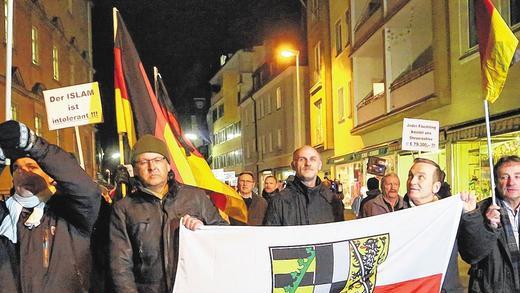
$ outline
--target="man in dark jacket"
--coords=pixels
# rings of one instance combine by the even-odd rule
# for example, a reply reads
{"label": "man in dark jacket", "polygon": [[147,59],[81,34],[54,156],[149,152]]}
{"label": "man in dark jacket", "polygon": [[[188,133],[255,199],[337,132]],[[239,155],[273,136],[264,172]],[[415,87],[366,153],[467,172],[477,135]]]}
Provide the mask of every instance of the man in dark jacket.
{"label": "man in dark jacket", "polygon": [[241,196],[246,204],[248,211],[248,218],[247,225],[252,226],[258,226],[262,225],[265,214],[267,207],[267,200],[255,193],[253,190],[255,183],[254,174],[246,171],[239,174],[238,179],[238,192]]}
{"label": "man in dark jacket", "polygon": [[110,226],[110,265],[115,291],[128,293],[137,292],[172,292],[174,283],[178,257],[178,243],[180,218],[188,229],[194,230],[205,224],[226,224],[208,197],[202,190],[175,182],[171,170],[169,152],[165,143],[152,135],[144,135],[134,146],[132,153],[132,161],[137,179],[136,184],[129,195],[114,204]]}
{"label": "man in dark jacket", "polygon": [[492,199],[488,198],[480,202],[474,210],[463,214],[460,225],[458,240],[460,253],[463,259],[471,265],[468,292],[520,292],[520,256],[518,235],[520,203],[520,158],[516,156],[507,156],[502,158],[494,165],[494,173],[496,185],[496,205],[492,204]]}
{"label": "man in dark jacket", "polygon": [[262,197],[268,202],[269,202],[274,194],[279,191],[278,186],[278,181],[277,181],[275,176],[271,175],[264,177],[264,187],[262,193]]}
{"label": "man in dark jacket", "polygon": [[340,210],[335,208],[340,204],[332,191],[327,187],[322,184],[320,179],[317,175],[322,166],[321,158],[318,152],[310,146],[304,146],[293,152],[293,159],[291,166],[296,173],[293,181],[288,180],[286,188],[275,195],[269,203],[264,223],[265,225],[280,226],[319,224],[343,220],[343,214],[334,212]]}
{"label": "man in dark jacket", "polygon": [[4,161],[6,156],[12,160],[11,170],[13,178],[14,192],[10,198],[0,203],[0,292],[87,292],[89,287],[91,262],[90,249],[90,236],[98,213],[101,196],[97,186],[78,164],[74,157],[57,146],[48,143],[43,139],[37,136],[23,124],[15,121],[8,121],[0,124],[0,157],[0,161]]}

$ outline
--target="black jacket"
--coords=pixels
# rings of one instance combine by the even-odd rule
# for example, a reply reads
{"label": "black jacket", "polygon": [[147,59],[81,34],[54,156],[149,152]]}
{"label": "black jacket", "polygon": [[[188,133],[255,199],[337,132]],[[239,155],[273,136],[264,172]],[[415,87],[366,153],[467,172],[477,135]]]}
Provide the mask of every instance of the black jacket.
{"label": "black jacket", "polygon": [[293,181],[288,181],[285,189],[274,195],[269,203],[264,221],[264,225],[277,226],[286,226],[315,224],[328,223],[343,220],[342,210],[340,215],[337,207],[340,203],[329,188],[323,185],[318,177],[316,182],[316,186],[312,188],[305,186],[297,176]]}
{"label": "black jacket", "polygon": [[[491,204],[491,197],[480,202],[477,209],[471,212],[463,214],[459,228],[458,237],[459,251],[462,259],[471,265],[470,273],[470,279],[468,289],[469,292],[520,292],[519,280],[520,276],[514,274],[512,264],[512,258],[507,243],[505,230],[502,228],[495,229],[490,227],[485,216],[486,211]],[[501,218],[502,224],[507,216],[507,211],[502,211]]]}
{"label": "black jacket", "polygon": [[[96,185],[92,180],[80,167],[74,157],[57,146],[49,144],[44,140],[40,138],[36,142],[30,153],[31,157],[36,160],[43,170],[57,182],[57,191],[47,203],[39,226],[30,230],[22,224],[32,211],[24,208],[18,222],[18,242],[14,244],[4,236],[0,236],[0,292],[88,292],[90,276],[91,261],[90,250],[90,235],[99,210],[100,198],[100,193]],[[8,215],[8,211],[3,200],[0,204],[0,222]],[[48,243],[48,257],[45,257],[43,245]],[[44,259],[48,259],[48,265],[44,265]]]}
{"label": "black jacket", "polygon": [[214,225],[227,224],[220,216],[217,210],[203,190],[169,181],[170,189],[162,200],[146,192],[140,184],[135,191],[121,200],[115,203],[110,223],[110,265],[115,291],[127,293],[138,292],[172,292],[178,260],[178,230],[181,217],[188,214],[201,220],[205,224]]}

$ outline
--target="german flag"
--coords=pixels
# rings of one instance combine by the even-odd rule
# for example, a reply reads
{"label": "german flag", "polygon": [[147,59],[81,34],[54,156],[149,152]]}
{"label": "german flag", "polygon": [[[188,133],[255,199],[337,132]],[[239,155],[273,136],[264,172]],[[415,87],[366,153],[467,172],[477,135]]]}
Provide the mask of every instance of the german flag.
{"label": "german flag", "polygon": [[512,60],[518,45],[518,40],[493,5],[490,0],[477,0],[475,3],[475,12],[477,32],[478,36],[481,65],[483,94],[485,99],[492,103],[498,98],[504,86]]}
{"label": "german flag", "polygon": [[[115,58],[116,104],[119,98],[121,105],[116,107],[116,111],[118,119],[118,132],[126,130],[130,147],[135,143],[135,136],[131,140],[130,128],[135,127],[137,137],[147,134],[151,134],[165,141],[169,149],[171,157],[171,166],[177,182],[197,187],[206,190],[215,205],[224,217],[228,216],[244,223],[247,223],[247,209],[245,203],[235,190],[215,178],[208,164],[187,138],[186,139],[175,116],[173,106],[163,85],[158,87],[160,101],[157,97],[151,86],[136,49],[119,12],[114,8],[114,19],[115,45],[114,50]],[[132,109],[140,109],[132,112]]]}

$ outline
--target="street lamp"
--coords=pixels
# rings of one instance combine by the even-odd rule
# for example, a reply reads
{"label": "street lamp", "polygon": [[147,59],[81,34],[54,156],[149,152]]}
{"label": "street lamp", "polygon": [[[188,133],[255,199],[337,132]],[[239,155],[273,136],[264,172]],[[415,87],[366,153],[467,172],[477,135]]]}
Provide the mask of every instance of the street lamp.
{"label": "street lamp", "polygon": [[[296,69],[296,92],[297,90],[296,97],[296,105],[301,106],[300,79],[299,57],[300,53],[299,50],[285,49],[280,52],[282,57],[290,58],[291,57],[295,57]],[[295,124],[297,136],[297,146],[295,147],[300,147],[302,144],[301,139],[302,135],[301,130],[301,113],[300,109],[296,109],[296,113],[297,121]]]}

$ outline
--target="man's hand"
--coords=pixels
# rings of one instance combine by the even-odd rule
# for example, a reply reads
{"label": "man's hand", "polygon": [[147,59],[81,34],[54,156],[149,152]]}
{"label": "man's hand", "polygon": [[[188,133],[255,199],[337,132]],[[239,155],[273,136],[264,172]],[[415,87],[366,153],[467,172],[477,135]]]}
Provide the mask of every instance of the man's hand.
{"label": "man's hand", "polygon": [[0,147],[4,148],[19,149],[25,151],[29,151],[32,147],[36,139],[36,136],[33,131],[28,128],[25,124],[12,120],[0,123]]}
{"label": "man's hand", "polygon": [[460,197],[463,202],[463,212],[466,213],[475,210],[477,205],[476,206],[477,200],[476,202],[476,197],[473,191],[470,192],[464,191],[460,193]]}
{"label": "man's hand", "polygon": [[194,217],[192,217],[189,215],[185,215],[181,220],[182,223],[186,228],[191,230],[194,231],[200,228],[204,225],[202,221]]}
{"label": "man's hand", "polygon": [[497,228],[501,225],[500,218],[500,207],[496,205],[492,205],[487,209],[486,213],[486,217],[489,222],[489,224],[491,227],[496,229]]}

